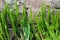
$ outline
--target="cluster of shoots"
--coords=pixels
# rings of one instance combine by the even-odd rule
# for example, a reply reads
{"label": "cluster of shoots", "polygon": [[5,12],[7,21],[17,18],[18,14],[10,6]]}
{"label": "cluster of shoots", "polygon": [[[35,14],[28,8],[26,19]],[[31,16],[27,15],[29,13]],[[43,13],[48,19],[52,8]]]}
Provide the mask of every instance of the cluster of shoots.
{"label": "cluster of shoots", "polygon": [[[41,6],[38,13],[38,15],[34,15],[34,16],[31,15],[35,14],[32,12],[32,9],[30,9],[30,15],[28,19],[27,11],[25,5],[23,6],[23,9],[22,9],[22,15],[20,15],[19,8],[18,5],[15,3],[14,7],[11,9],[10,9],[8,4],[5,4],[5,6],[4,9],[0,12],[0,40],[60,40],[60,10],[57,10],[56,12],[54,12],[54,9],[51,9],[50,7],[46,7],[46,5],[43,5],[42,7]],[[10,35],[11,36],[10,31],[9,31],[9,23],[10,23],[12,30],[13,39],[11,39]],[[46,8],[47,8],[48,11],[46,12]],[[33,17],[35,18],[33,19]],[[51,10],[52,10],[52,11]]]}

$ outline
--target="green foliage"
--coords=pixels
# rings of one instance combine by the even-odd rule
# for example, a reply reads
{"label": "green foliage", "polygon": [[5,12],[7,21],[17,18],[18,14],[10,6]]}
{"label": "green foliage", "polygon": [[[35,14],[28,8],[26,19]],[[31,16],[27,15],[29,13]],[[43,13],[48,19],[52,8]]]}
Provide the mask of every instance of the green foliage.
{"label": "green foliage", "polygon": [[[27,15],[26,11],[27,13],[26,6],[26,5],[23,6],[22,13],[22,17],[20,16],[19,9],[17,3],[13,3],[15,4],[14,7],[15,8],[10,9],[8,3],[7,5],[6,3],[4,8],[0,13],[0,40],[11,40],[10,36],[9,25],[8,26],[9,22],[10,22],[12,29],[14,40],[60,40],[60,10],[57,10],[55,14],[54,12],[54,8],[52,12],[51,11],[50,7],[47,8],[46,5],[42,5],[44,6],[40,7],[39,14],[38,12],[39,16],[38,18],[38,15],[37,15],[33,16],[33,13],[31,8],[30,11],[30,16],[29,19]],[[46,12],[46,7],[48,10],[47,15]],[[52,14],[52,15],[51,16],[51,14]],[[33,20],[33,18],[34,18],[34,19]],[[9,20],[9,21],[8,22],[8,20]]]}

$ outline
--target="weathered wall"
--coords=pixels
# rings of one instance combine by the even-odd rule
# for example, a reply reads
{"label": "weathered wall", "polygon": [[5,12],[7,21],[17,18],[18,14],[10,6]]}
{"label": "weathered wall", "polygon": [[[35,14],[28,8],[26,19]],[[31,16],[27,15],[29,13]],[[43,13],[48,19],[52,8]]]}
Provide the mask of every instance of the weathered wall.
{"label": "weathered wall", "polygon": [[[41,6],[43,4],[43,0],[26,0],[26,1],[27,7],[32,7],[33,8],[37,7],[37,8]],[[51,7],[60,8],[60,0],[44,0],[45,4],[48,5],[50,4]],[[0,9],[3,8],[4,3],[7,2],[9,4],[11,4],[16,1],[16,0],[0,0]],[[17,3],[21,3],[19,5],[25,1],[25,0],[17,0],[19,2]]]}
{"label": "weathered wall", "polygon": [[58,8],[59,10],[60,6],[60,0],[52,0],[51,3],[51,7]]}
{"label": "weathered wall", "polygon": [[4,6],[5,1],[4,0],[0,0],[0,9],[1,11]]}
{"label": "weathered wall", "polygon": [[[30,13],[29,12],[30,12],[29,9],[32,8],[33,14],[33,15],[36,14],[36,16],[38,11],[39,11],[40,6],[44,4],[44,2],[47,6],[50,5],[51,9],[53,6],[56,10],[56,8],[60,8],[60,0],[43,0],[45,1],[42,0],[17,0],[17,4],[19,5],[20,12],[22,13],[22,6],[24,2],[25,1],[26,1],[26,7],[28,8],[28,17]],[[0,11],[2,9],[4,4],[5,4],[5,2],[11,5],[14,5],[12,3],[16,1],[16,0],[7,0],[9,1],[5,0],[0,0]]]}
{"label": "weathered wall", "polygon": [[[33,16],[35,13],[36,15],[39,10],[39,8],[42,4],[43,6],[43,1],[41,0],[26,0],[26,4],[28,9],[28,17],[29,15],[29,10],[31,6],[33,12]],[[48,5],[50,4],[51,9],[53,6],[56,10],[56,8],[60,8],[60,0],[44,0],[45,4]],[[4,6],[5,2],[11,5],[12,5],[13,2],[15,2],[15,0],[7,0],[9,1],[4,0],[0,0],[0,11]],[[22,6],[24,2],[24,0],[18,0],[17,4],[19,5],[20,12],[22,12]],[[10,30],[10,33],[12,39],[12,28],[8,29]]]}
{"label": "weathered wall", "polygon": [[[45,2],[46,5],[48,6],[49,4],[51,8],[54,7],[54,8],[60,8],[60,0],[44,0],[44,1],[43,0],[26,0],[26,5],[28,9],[28,13],[30,8],[32,8],[33,13],[35,13],[36,14],[38,12],[41,5],[43,5],[44,2]],[[5,3],[5,2],[9,4],[12,5],[13,2],[15,2],[16,0],[9,0],[7,1],[7,0],[0,0],[0,11],[3,7]],[[17,0],[17,3],[19,5],[19,8],[21,13],[22,12],[21,10],[22,10],[22,6],[25,0]]]}

